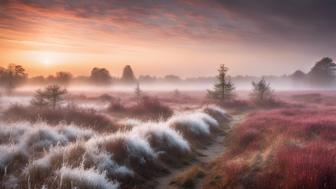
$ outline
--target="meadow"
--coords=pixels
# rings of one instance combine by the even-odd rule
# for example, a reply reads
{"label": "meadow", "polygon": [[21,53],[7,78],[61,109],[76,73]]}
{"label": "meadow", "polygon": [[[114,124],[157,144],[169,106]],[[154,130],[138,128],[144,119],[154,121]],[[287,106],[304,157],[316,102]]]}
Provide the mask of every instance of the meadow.
{"label": "meadow", "polygon": [[131,95],[121,100],[106,94],[88,96],[78,95],[68,96],[62,104],[55,109],[47,108],[40,108],[29,104],[29,95],[5,97],[13,101],[3,106],[1,116],[0,133],[1,139],[0,158],[1,188],[115,188],[154,187],[152,181],[158,177],[169,173],[171,169],[192,163],[196,157],[198,148],[206,146],[212,138],[225,130],[230,118],[223,108],[213,105],[198,105],[189,109],[174,109],[162,102],[156,97],[145,96],[138,102]]}
{"label": "meadow", "polygon": [[2,98],[2,104],[0,130],[0,176],[2,188],[95,188],[99,189],[122,188],[267,188],[334,188],[336,184],[333,178],[336,174],[336,156],[335,152],[336,128],[336,109],[333,104],[334,93],[301,92],[279,92],[276,97],[277,102],[270,105],[257,105],[252,103],[244,92],[238,92],[237,100],[229,104],[222,106],[206,98],[205,92],[183,92],[177,97],[168,92],[147,92],[140,100],[130,93],[122,92],[113,94],[97,93],[87,95],[70,92],[57,109],[35,107],[30,104],[32,93],[23,93],[15,96]]}

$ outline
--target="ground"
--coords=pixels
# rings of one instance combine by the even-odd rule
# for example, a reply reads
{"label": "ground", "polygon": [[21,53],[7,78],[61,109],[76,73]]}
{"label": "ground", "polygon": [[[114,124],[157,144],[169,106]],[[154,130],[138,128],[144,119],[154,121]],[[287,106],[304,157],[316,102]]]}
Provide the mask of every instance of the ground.
{"label": "ground", "polygon": [[[308,188],[335,188],[336,159],[335,148],[336,133],[335,92],[307,91],[275,92],[277,102],[270,105],[256,105],[250,102],[247,92],[237,90],[237,102],[222,106],[206,98],[206,91],[181,91],[178,96],[173,92],[146,91],[147,99],[138,99],[132,92],[88,91],[71,91],[64,102],[56,110],[33,108],[30,104],[32,91],[18,91],[12,95],[1,97],[1,144],[0,169],[4,176],[0,177],[3,188],[12,188],[16,186],[23,188],[34,188],[47,187],[70,188],[75,186],[81,188],[246,188],[297,188],[301,186]],[[42,174],[46,169],[50,170],[48,174]],[[94,176],[96,180],[90,180],[90,175]],[[57,186],[54,182],[63,184]],[[25,172],[17,172],[21,169]]]}

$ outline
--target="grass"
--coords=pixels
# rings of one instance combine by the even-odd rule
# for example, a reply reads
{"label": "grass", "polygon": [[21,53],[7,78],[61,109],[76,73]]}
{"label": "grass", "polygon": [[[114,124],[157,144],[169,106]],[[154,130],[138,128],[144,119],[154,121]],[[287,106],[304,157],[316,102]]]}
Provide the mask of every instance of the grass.
{"label": "grass", "polygon": [[[129,128],[116,131],[107,129],[102,126],[98,128],[90,125],[96,123],[91,120],[101,121],[101,114],[77,108],[60,108],[55,110],[43,109],[31,109],[32,107],[14,106],[4,113],[9,121],[14,119],[27,120],[0,124],[1,143],[0,148],[0,177],[1,187],[6,187],[12,185],[25,189],[32,188],[59,188],[63,189],[70,188],[111,188],[120,186],[122,188],[132,188],[140,186],[145,182],[167,173],[169,168],[180,166],[192,160],[195,153],[194,149],[198,147],[194,145],[198,138],[190,139],[186,137],[184,133],[172,125],[170,120],[152,121],[141,121],[135,120],[131,121]],[[227,113],[219,108],[212,111],[219,113],[215,118],[208,114],[202,108],[190,113],[174,114],[175,121],[180,121],[180,128],[186,128],[191,133],[196,133],[202,132],[209,136],[214,134],[221,126],[217,121],[226,119]],[[186,178],[184,186],[193,185]],[[188,177],[198,177],[189,172]],[[72,124],[66,123],[77,123],[82,125]]]}
{"label": "grass", "polygon": [[204,173],[204,171],[202,167],[198,165],[195,165],[180,173],[171,181],[170,185],[173,185],[177,187],[178,188],[188,189],[192,189],[196,186],[197,182],[197,180],[205,176]]}
{"label": "grass", "polygon": [[173,114],[173,110],[168,106],[164,104],[157,98],[147,96],[143,96],[136,104],[127,106],[123,104],[120,100],[112,101],[109,106],[107,110],[110,112],[115,113],[126,113],[134,117],[139,117],[146,120],[159,120],[166,119],[172,116]]}
{"label": "grass", "polygon": [[25,120],[32,122],[36,122],[42,120],[47,122],[48,124],[55,125],[59,124],[61,122],[68,124],[74,123],[74,124],[88,128],[94,129],[98,131],[115,131],[119,129],[118,125],[109,118],[103,115],[92,109],[84,109],[71,106],[64,107],[55,109],[55,110],[47,108],[42,108],[42,109],[30,106],[25,106],[13,105],[6,110],[3,115],[3,119],[8,121],[12,121]]}
{"label": "grass", "polygon": [[204,187],[209,189],[218,188],[273,188],[286,189],[305,188],[309,189],[316,188],[330,189],[336,187],[336,183],[334,179],[336,176],[336,149],[335,145],[336,139],[336,109],[320,107],[316,109],[300,108],[289,108],[267,111],[262,111],[250,114],[246,121],[240,125],[234,128],[228,140],[228,146],[227,150],[219,159],[212,163],[211,168],[205,179]]}

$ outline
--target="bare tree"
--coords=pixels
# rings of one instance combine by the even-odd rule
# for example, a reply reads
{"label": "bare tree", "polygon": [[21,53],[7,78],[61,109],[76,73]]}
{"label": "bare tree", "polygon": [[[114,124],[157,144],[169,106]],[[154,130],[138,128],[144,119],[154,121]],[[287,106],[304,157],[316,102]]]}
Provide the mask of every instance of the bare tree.
{"label": "bare tree", "polygon": [[231,80],[227,75],[228,68],[223,64],[222,64],[218,70],[217,82],[216,82],[214,86],[214,90],[208,90],[208,96],[213,99],[219,100],[222,102],[226,102],[232,100],[234,97],[234,92],[235,88]]}
{"label": "bare tree", "polygon": [[44,91],[43,91],[40,89],[38,89],[35,93],[33,97],[33,98],[30,103],[32,103],[30,104],[36,107],[41,108],[48,106],[48,102],[45,95]]}
{"label": "bare tree", "polygon": [[31,100],[31,104],[36,106],[41,107],[48,105],[52,107],[53,110],[55,110],[57,106],[60,102],[64,100],[64,96],[67,94],[67,90],[66,89],[62,89],[59,85],[49,85],[43,90],[37,90],[32,101]]}
{"label": "bare tree", "polygon": [[252,82],[253,90],[251,94],[251,97],[254,102],[258,104],[265,104],[272,101],[273,99],[273,94],[270,85],[270,83],[267,83],[265,79],[263,77],[260,81],[256,82]]}

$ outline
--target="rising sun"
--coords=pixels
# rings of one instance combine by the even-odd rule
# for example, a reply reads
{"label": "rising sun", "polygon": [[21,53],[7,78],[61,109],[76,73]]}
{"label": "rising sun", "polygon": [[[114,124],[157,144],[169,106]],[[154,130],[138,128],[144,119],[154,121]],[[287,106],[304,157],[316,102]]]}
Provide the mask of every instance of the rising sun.
{"label": "rising sun", "polygon": [[44,58],[43,60],[42,58],[42,63],[45,65],[50,65],[50,60],[48,58]]}

